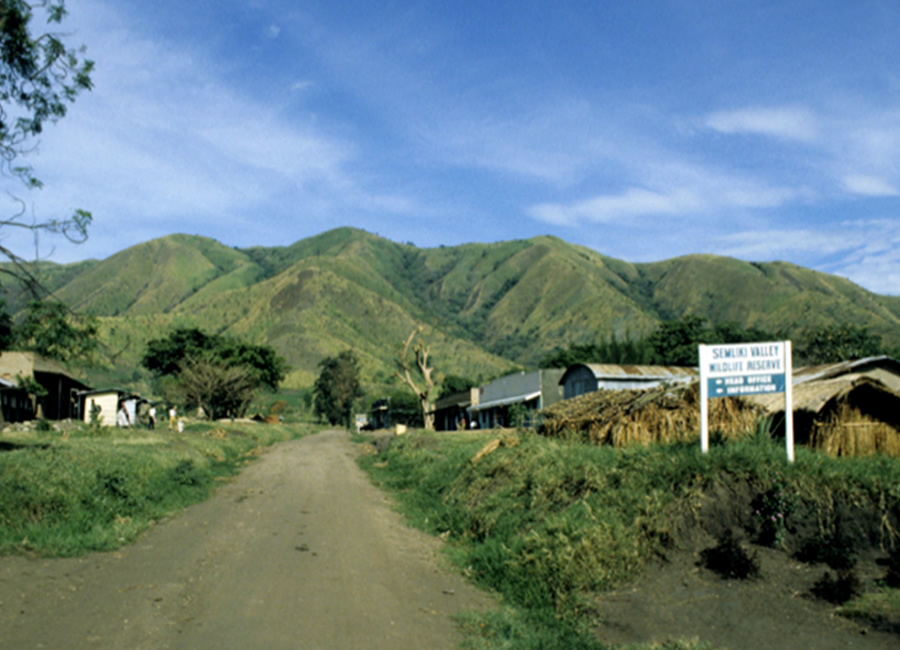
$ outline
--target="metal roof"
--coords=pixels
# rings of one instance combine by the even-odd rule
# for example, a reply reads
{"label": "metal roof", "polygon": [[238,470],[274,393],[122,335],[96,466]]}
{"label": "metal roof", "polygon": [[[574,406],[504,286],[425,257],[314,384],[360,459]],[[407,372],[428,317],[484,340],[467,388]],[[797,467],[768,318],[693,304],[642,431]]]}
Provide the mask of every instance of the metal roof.
{"label": "metal roof", "polygon": [[859,373],[874,367],[890,370],[900,375],[900,361],[884,355],[853,360],[828,364],[795,368],[793,374],[793,384],[799,384],[812,381],[832,378],[851,373]]}
{"label": "metal roof", "polygon": [[541,391],[535,391],[537,392],[528,393],[520,395],[512,396],[481,403],[474,405],[469,409],[472,411],[477,411],[499,406],[510,404],[530,401],[541,396]]}
{"label": "metal roof", "polygon": [[651,380],[666,379],[675,377],[694,376],[698,375],[698,370],[694,368],[669,366],[633,365],[584,363],[570,366],[566,371],[560,381],[562,383],[570,372],[579,367],[587,367],[597,379],[634,379]]}

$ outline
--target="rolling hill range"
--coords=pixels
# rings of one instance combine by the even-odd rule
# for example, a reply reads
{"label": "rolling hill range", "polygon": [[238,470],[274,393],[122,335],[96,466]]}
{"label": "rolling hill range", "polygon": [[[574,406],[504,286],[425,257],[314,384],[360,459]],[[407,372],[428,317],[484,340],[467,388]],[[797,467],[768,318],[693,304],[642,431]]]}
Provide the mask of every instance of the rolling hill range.
{"label": "rolling hill range", "polygon": [[424,325],[438,372],[485,378],[532,363],[558,345],[593,342],[608,335],[639,337],[652,331],[659,322],[690,314],[795,335],[808,326],[846,322],[866,326],[891,346],[900,347],[900,297],[875,295],[841,278],[781,262],[751,263],[706,254],[634,265],[552,237],[428,249],[393,242],[357,229],[339,228],[285,247],[234,249],[200,236],[174,235],[140,244],[102,260],[63,266],[42,265],[42,278],[49,288],[75,310],[101,316],[104,347],[112,375],[123,381],[139,381],[144,371],[136,367],[147,340],[164,336],[171,327],[192,326],[273,346],[294,367],[286,384],[293,387],[310,386],[317,374],[317,363],[324,357],[352,347],[360,357],[366,383],[388,382],[401,341],[419,324]]}

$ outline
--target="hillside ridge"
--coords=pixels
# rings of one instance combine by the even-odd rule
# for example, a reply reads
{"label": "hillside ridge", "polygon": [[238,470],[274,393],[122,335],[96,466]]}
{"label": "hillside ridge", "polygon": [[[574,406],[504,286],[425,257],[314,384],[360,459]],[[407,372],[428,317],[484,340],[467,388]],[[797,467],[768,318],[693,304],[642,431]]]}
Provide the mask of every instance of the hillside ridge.
{"label": "hillside ridge", "polygon": [[[356,228],[341,227],[280,247],[232,248],[203,236],[175,234],[138,244],[102,260],[66,265],[41,264],[41,276],[55,295],[78,311],[97,314],[106,346],[121,352],[115,363],[134,371],[146,341],[180,325],[244,337],[255,343],[272,345],[294,368],[287,383],[298,388],[313,383],[320,359],[350,347],[359,355],[366,382],[389,383],[401,341],[418,325],[423,325],[440,373],[487,378],[517,367],[527,367],[558,346],[592,343],[609,336],[638,338],[652,332],[660,322],[689,315],[795,336],[808,327],[848,322],[865,327],[892,346],[900,348],[900,297],[876,295],[843,278],[783,262],[749,262],[709,254],[687,255],[657,262],[631,263],[549,236],[500,242],[424,248],[398,243]],[[16,297],[8,294],[7,303],[16,305]]]}

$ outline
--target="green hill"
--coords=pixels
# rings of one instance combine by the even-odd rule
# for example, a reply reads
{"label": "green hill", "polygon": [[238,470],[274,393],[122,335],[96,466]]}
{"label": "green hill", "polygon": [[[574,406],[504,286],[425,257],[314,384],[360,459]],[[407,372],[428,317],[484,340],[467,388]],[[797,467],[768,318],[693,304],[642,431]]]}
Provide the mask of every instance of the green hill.
{"label": "green hill", "polygon": [[204,237],[173,235],[137,245],[103,260],[63,266],[42,265],[42,275],[57,295],[75,309],[100,315],[107,360],[124,380],[141,378],[136,366],[147,340],[164,336],[172,326],[194,326],[273,346],[293,367],[288,386],[309,386],[314,380],[320,359],[350,347],[360,356],[365,382],[388,382],[401,341],[419,324],[424,325],[438,372],[486,379],[519,366],[528,366],[557,346],[597,341],[601,336],[638,337],[651,332],[659,322],[689,314],[795,336],[808,326],[845,322],[867,327],[891,346],[900,347],[900,298],[873,294],[844,279],[782,262],[752,263],[709,255],[688,256],[654,263],[632,264],[550,237],[495,243],[421,249],[350,228],[339,228],[285,247],[234,249]]}

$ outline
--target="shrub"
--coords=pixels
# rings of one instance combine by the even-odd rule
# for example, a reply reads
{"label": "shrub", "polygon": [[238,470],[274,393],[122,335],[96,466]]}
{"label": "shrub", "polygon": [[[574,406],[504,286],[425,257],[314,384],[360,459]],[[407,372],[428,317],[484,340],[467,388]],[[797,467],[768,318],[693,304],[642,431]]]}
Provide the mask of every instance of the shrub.
{"label": "shrub", "polygon": [[701,558],[705,567],[726,579],[747,579],[759,576],[760,568],[756,553],[749,553],[742,547],[729,530],[720,537],[717,545],[701,552]]}
{"label": "shrub", "polygon": [[796,498],[788,489],[780,473],[776,473],[775,477],[767,491],[757,496],[751,505],[759,522],[760,528],[757,541],[760,545],[774,547],[783,543],[786,532],[786,520],[795,508]]}
{"label": "shrub", "polygon": [[850,570],[838,570],[836,577],[832,576],[830,572],[826,572],[812,587],[811,592],[816,598],[838,605],[846,603],[860,593],[861,584],[854,571]]}
{"label": "shrub", "polygon": [[851,569],[856,564],[856,553],[852,540],[837,529],[827,534],[819,533],[805,541],[801,548],[796,555],[797,559],[809,564],[824,563],[834,570],[838,571]]}

